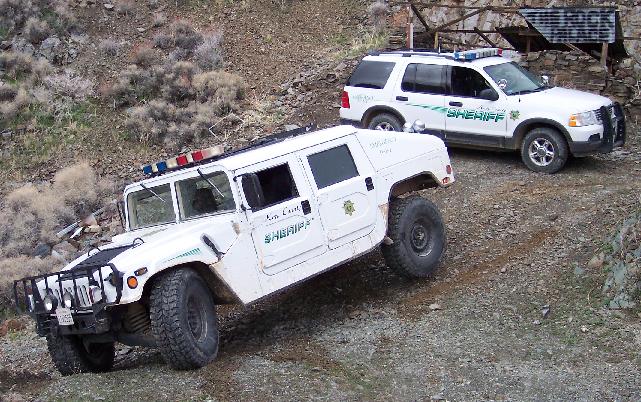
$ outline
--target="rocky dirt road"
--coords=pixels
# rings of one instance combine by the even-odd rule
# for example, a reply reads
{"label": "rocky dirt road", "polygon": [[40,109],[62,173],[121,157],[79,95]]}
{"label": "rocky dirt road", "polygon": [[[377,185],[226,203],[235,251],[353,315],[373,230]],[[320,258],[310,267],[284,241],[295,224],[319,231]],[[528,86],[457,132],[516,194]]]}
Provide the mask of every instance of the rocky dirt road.
{"label": "rocky dirt road", "polygon": [[204,369],[191,372],[173,372],[165,366],[157,352],[121,348],[114,373],[59,377],[50,362],[45,343],[29,329],[0,338],[0,391],[6,398],[76,400],[305,400],[573,400],[641,400],[641,318],[634,312],[623,313],[604,309],[600,288],[605,274],[598,267],[587,268],[587,262],[617,223],[639,206],[641,190],[641,154],[635,128],[630,130],[632,141],[623,152],[571,161],[566,169],[555,175],[537,175],[526,170],[516,155],[453,150],[451,154],[458,181],[450,189],[425,192],[441,207],[450,233],[447,257],[435,278],[425,281],[405,281],[386,269],[379,254],[369,255],[261,304],[246,308],[222,308],[222,342],[218,360]]}

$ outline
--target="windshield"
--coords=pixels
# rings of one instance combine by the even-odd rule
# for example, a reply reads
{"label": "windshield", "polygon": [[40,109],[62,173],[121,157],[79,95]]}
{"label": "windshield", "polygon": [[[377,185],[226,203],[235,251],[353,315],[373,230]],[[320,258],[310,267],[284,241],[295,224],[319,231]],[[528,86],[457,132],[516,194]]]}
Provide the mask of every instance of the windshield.
{"label": "windshield", "polygon": [[535,92],[547,88],[539,77],[522,67],[515,62],[506,63],[488,66],[484,68],[486,72],[507,95],[531,92]]}
{"label": "windshield", "polygon": [[175,221],[175,214],[173,206],[171,191],[169,184],[152,187],[144,187],[142,190],[131,193],[127,196],[127,204],[130,230],[156,225],[173,222]]}
{"label": "windshield", "polygon": [[208,214],[218,213],[226,211],[235,210],[236,207],[227,175],[223,172],[219,171],[188,179],[177,182],[176,189],[178,197],[178,203],[181,218],[186,219]]}

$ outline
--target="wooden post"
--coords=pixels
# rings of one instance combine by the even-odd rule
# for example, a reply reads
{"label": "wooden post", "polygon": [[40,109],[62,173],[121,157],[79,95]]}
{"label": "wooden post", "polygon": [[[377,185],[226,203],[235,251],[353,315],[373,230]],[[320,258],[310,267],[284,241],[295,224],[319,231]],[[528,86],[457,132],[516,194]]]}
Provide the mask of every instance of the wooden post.
{"label": "wooden post", "polygon": [[531,38],[529,35],[526,39],[526,53],[530,53],[531,49]]}
{"label": "wooden post", "polygon": [[407,10],[406,31],[406,48],[412,48],[413,35],[411,27],[411,23],[412,13],[411,6],[407,6]]}
{"label": "wooden post", "polygon": [[434,50],[437,50],[439,46],[438,47],[439,41],[439,34],[440,33],[436,32],[434,34]]}
{"label": "wooden post", "polygon": [[605,42],[602,44],[601,57],[601,65],[605,68],[607,68],[608,47],[608,44],[609,43]]}

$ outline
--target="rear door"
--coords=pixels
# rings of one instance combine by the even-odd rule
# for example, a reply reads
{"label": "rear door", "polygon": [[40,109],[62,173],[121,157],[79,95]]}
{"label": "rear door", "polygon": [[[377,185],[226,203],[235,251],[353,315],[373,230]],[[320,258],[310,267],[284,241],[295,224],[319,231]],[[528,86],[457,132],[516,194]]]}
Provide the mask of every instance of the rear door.
{"label": "rear door", "polygon": [[254,243],[263,271],[268,275],[272,275],[302,263],[321,254],[327,250],[325,234],[319,214],[319,209],[308,182],[295,155],[291,154],[254,165],[237,172],[238,175],[253,173],[257,175],[264,201],[264,207],[246,211]]}
{"label": "rear door", "polygon": [[500,146],[507,135],[507,121],[504,96],[500,96],[498,100],[494,101],[479,98],[481,90],[489,88],[494,89],[490,83],[477,71],[471,68],[462,66],[451,66],[448,71],[449,79],[450,94],[446,97],[448,109],[446,115],[446,141],[454,143],[459,143],[483,146]]}
{"label": "rear door", "polygon": [[321,219],[326,232],[330,249],[334,249],[371,233],[375,226],[377,206],[373,180],[374,171],[361,146],[352,136],[324,143],[298,153],[301,162],[312,184],[312,189],[318,201]]}
{"label": "rear door", "polygon": [[410,63],[406,68],[400,81],[396,84],[394,101],[397,109],[401,112],[407,122],[412,123],[418,119],[424,122],[428,133],[442,137],[442,133],[445,129],[445,115],[447,110],[445,106],[446,84],[445,84],[447,66],[434,64]]}

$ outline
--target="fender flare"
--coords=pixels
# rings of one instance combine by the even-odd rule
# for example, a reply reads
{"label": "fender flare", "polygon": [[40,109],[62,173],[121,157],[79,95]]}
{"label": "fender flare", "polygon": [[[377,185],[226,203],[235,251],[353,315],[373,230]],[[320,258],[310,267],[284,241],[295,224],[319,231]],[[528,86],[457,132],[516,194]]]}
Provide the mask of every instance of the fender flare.
{"label": "fender flare", "polygon": [[380,113],[388,113],[393,115],[398,118],[402,125],[405,123],[405,119],[400,112],[393,108],[389,106],[383,106],[377,105],[371,107],[364,112],[361,121],[361,126],[366,129],[369,123],[374,116]]}
{"label": "fender flare", "polygon": [[557,121],[555,120],[544,118],[533,118],[522,121],[514,130],[512,140],[513,140],[512,147],[514,149],[519,149],[526,134],[534,128],[537,127],[545,126],[553,128],[559,131],[565,138],[568,144],[571,144],[573,141],[569,133],[565,127]]}

